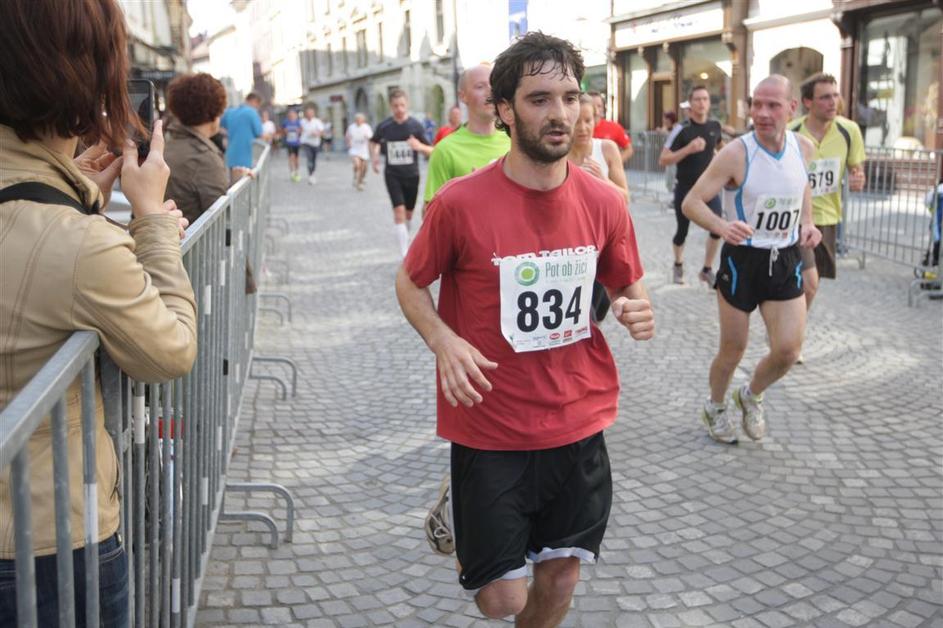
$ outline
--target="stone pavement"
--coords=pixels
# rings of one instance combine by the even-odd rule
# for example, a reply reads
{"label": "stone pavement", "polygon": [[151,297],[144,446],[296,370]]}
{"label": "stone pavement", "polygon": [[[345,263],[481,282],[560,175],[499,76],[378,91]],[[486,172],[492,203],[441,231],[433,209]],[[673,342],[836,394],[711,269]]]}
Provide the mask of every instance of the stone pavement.
{"label": "stone pavement", "polygon": [[[762,444],[716,445],[696,418],[707,389],[707,369],[717,341],[716,305],[710,292],[694,282],[705,236],[692,228],[687,286],[667,283],[674,215],[639,198],[632,207],[657,319],[657,339],[637,344],[609,320],[603,327],[620,368],[623,386],[619,420],[607,433],[614,478],[614,505],[599,564],[585,567],[565,626],[734,626],[738,628],[801,626],[941,626],[941,521],[941,304],[906,307],[907,270],[871,260],[866,271],[844,261],[836,282],[825,282],[810,321],[805,361],[766,394],[770,432]],[[294,323],[279,326],[276,318],[264,314],[257,337],[261,353],[292,357],[301,368],[298,397],[280,402],[270,382],[249,382],[231,474],[233,480],[276,481],[292,489],[299,512],[294,542],[270,551],[256,524],[222,523],[217,529],[198,619],[198,625],[415,626],[488,626],[457,584],[452,560],[430,552],[421,525],[448,463],[448,446],[434,435],[434,368],[432,356],[399,312],[392,285],[398,262],[383,180],[371,173],[365,193],[351,189],[347,161],[338,155],[319,160],[317,186],[289,183],[283,157],[276,161],[273,181],[274,217],[286,220],[291,229],[277,236],[276,258],[290,260],[290,282],[272,272],[264,289],[288,292],[294,305]],[[756,315],[744,367],[749,370],[764,352],[763,326]],[[269,498],[232,496],[231,506],[284,511]]]}

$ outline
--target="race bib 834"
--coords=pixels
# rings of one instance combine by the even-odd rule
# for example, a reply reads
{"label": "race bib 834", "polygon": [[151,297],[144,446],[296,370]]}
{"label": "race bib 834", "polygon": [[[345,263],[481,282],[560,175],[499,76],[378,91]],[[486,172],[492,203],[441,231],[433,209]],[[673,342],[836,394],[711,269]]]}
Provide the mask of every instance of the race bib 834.
{"label": "race bib 834", "polygon": [[504,337],[516,352],[538,351],[574,343],[591,336],[590,316],[592,288],[596,272],[596,252],[577,255],[564,255],[523,259],[511,257],[503,259],[500,264],[501,328]]}

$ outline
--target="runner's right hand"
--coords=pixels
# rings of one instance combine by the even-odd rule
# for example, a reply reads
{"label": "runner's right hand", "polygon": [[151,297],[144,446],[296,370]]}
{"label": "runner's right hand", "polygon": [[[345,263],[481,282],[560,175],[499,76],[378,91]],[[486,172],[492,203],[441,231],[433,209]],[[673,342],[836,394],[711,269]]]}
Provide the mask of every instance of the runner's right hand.
{"label": "runner's right hand", "polygon": [[726,242],[732,245],[740,245],[743,241],[752,236],[753,232],[753,228],[745,222],[737,220],[728,222],[721,233],[721,235]]}
{"label": "runner's right hand", "polygon": [[701,137],[697,137],[687,144],[687,149],[688,147],[690,153],[695,153],[703,151],[706,147],[706,141]]}
{"label": "runner's right hand", "polygon": [[436,356],[442,391],[448,403],[454,407],[461,403],[467,407],[483,402],[483,396],[472,386],[472,381],[486,392],[492,390],[492,386],[480,369],[492,370],[497,368],[498,364],[487,359],[472,345],[456,334],[452,333],[430,345]]}

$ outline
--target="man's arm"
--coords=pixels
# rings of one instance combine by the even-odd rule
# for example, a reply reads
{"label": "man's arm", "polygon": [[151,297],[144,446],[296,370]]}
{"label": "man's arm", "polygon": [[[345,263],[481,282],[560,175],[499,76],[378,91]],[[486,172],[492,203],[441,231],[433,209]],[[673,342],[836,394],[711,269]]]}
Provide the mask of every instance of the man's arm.
{"label": "man's arm", "polygon": [[706,149],[706,143],[704,139],[700,137],[696,137],[689,143],[673,152],[670,148],[664,147],[659,158],[659,165],[663,167],[676,164],[692,154]]}
{"label": "man's arm", "polygon": [[430,291],[426,288],[419,288],[411,279],[404,266],[400,266],[396,280],[396,292],[404,316],[420,335],[435,355],[443,393],[447,401],[454,407],[461,403],[468,407],[483,401],[483,397],[472,384],[472,380],[484,391],[489,391],[493,388],[481,369],[493,370],[499,365],[487,359],[474,347],[455,333],[437,314]]}
{"label": "man's arm", "polygon": [[407,142],[411,148],[427,157],[433,153],[433,147],[417,138],[414,134],[408,138]]}
{"label": "man's arm", "polygon": [[848,181],[850,190],[857,192],[863,190],[867,182],[863,164],[866,158],[863,140],[860,129],[857,123],[852,122],[846,127],[851,139],[848,152],[847,163],[849,175]]}
{"label": "man's arm", "polygon": [[753,232],[751,225],[739,220],[730,222],[715,214],[706,203],[720,193],[725,184],[732,181],[738,185],[743,182],[738,179],[743,175],[746,157],[742,142],[735,142],[725,146],[709,164],[706,170],[697,181],[682,203],[682,210],[685,216],[710,232],[721,235],[725,241],[733,245],[738,245],[751,236]]}
{"label": "man's arm", "polygon": [[619,323],[626,327],[633,339],[638,340],[649,340],[654,336],[655,330],[654,315],[648,294],[643,282],[639,280],[619,290],[607,290],[612,302],[611,308],[614,316]]}
{"label": "man's arm", "polygon": [[[800,217],[800,246],[812,248],[816,247],[821,240],[822,234],[813,223],[811,186],[807,181],[805,186]],[[806,166],[812,161],[815,155],[815,148],[811,141],[803,136],[796,134]]]}
{"label": "man's arm", "polygon": [[379,173],[379,169],[380,161],[379,157],[380,153],[380,143],[374,138],[369,139],[369,148],[371,157],[372,167],[375,173]]}

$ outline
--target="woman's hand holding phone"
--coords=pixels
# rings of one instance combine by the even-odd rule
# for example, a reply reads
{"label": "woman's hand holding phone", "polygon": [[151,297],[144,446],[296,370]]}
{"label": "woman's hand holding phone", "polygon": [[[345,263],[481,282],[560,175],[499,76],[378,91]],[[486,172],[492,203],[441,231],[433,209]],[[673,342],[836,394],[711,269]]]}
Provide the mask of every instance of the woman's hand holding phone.
{"label": "woman's hand holding phone", "polygon": [[114,155],[102,141],[86,150],[73,161],[81,172],[98,185],[102,194],[101,207],[103,211],[108,205],[114,184],[122,168],[122,157]]}
{"label": "woman's hand holding phone", "polygon": [[164,142],[161,121],[156,121],[154,125],[150,143],[150,150],[146,159],[139,165],[138,160],[138,152],[135,143],[129,139],[124,147],[121,171],[121,188],[131,205],[133,216],[137,218],[145,215],[167,213],[164,204],[164,198],[170,170],[163,158]]}

